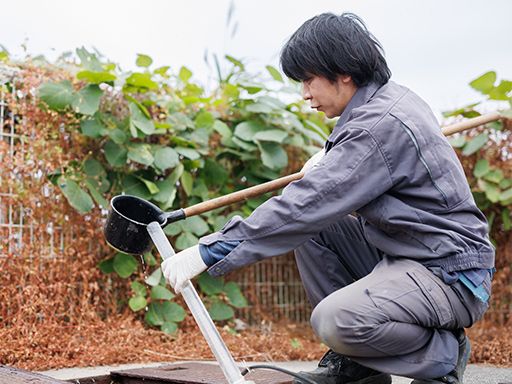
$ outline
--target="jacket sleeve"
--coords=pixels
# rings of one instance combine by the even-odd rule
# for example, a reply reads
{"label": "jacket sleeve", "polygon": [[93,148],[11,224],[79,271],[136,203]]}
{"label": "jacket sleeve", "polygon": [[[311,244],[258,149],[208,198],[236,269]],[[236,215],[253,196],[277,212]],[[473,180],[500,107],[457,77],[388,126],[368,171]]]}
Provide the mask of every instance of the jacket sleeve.
{"label": "jacket sleeve", "polygon": [[274,197],[262,204],[246,219],[236,216],[220,231],[204,237],[200,239],[200,244],[208,245],[220,241],[237,241],[241,242],[230,253],[211,267],[208,272],[213,275],[221,275],[238,268],[255,262],[264,258],[283,254],[294,249],[320,232],[322,229],[370,202],[392,186],[391,174],[386,159],[374,137],[365,129],[346,127],[343,137],[329,151],[316,166],[309,171],[303,178],[288,185],[280,196]]}

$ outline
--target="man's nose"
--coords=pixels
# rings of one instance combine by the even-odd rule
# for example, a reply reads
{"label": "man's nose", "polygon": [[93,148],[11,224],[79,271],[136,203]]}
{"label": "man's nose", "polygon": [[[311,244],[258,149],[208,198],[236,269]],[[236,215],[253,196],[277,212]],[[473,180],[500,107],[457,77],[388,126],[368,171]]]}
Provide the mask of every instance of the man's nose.
{"label": "man's nose", "polygon": [[310,100],[312,96],[311,95],[309,88],[307,85],[308,84],[303,84],[302,87],[302,96],[304,100]]}

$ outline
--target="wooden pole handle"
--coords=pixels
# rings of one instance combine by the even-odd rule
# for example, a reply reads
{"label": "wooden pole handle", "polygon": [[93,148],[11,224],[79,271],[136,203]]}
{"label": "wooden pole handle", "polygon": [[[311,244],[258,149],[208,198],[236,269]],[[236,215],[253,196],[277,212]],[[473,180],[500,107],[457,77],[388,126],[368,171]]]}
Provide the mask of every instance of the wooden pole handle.
{"label": "wooden pole handle", "polygon": [[483,115],[473,118],[456,123],[442,128],[442,131],[445,136],[448,136],[458,132],[462,132],[462,131],[495,121],[499,120],[502,116],[497,112],[487,114]]}
{"label": "wooden pole handle", "polygon": [[265,193],[275,191],[286,186],[291,182],[300,179],[305,175],[302,171],[255,186],[251,187],[235,192],[196,204],[184,209],[186,217],[188,217],[207,212],[214,209],[259,196]]}
{"label": "wooden pole handle", "polygon": [[[255,186],[251,187],[219,197],[199,203],[183,209],[186,217],[189,217],[203,213],[238,202],[259,196],[265,193],[275,191],[286,186],[291,182],[300,179],[305,175],[302,171]],[[495,112],[456,123],[442,128],[442,133],[447,136],[494,121],[501,119],[500,113]]]}

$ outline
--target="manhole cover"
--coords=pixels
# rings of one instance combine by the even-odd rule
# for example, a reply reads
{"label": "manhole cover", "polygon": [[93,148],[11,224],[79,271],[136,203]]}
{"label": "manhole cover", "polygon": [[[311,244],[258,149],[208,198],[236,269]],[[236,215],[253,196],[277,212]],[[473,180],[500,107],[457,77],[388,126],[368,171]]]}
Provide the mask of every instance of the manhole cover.
{"label": "manhole cover", "polygon": [[[206,384],[227,384],[226,379],[218,365],[203,363],[177,363],[154,368],[142,368],[111,372],[111,378],[121,384],[162,384],[166,383],[187,384],[201,383]],[[247,376],[247,379],[259,384],[287,384],[291,383],[291,377],[282,373],[264,370],[250,372]]]}

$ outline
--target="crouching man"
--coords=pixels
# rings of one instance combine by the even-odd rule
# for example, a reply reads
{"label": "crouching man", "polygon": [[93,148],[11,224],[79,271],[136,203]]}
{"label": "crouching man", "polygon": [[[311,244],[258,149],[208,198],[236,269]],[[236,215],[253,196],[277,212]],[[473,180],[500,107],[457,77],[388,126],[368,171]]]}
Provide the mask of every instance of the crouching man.
{"label": "crouching man", "polygon": [[461,383],[470,352],[470,343],[463,330],[480,319],[488,306],[495,251],[489,241],[486,218],[475,204],[460,163],[427,104],[410,90],[389,80],[390,73],[380,45],[357,16],[350,14],[321,14],[305,22],[286,43],[280,56],[284,74],[303,84],[303,97],[329,118],[340,117],[321,153],[306,164],[305,177],[288,185],[280,196],[271,198],[245,219],[234,217],[221,231],[202,238],[198,244],[163,262],[164,275],[178,292],[185,282],[208,268],[210,274],[217,276],[266,258],[294,251],[302,280],[313,309],[311,324],[316,334],[330,348],[315,371],[303,374],[317,383],[350,384],[391,383],[391,374],[414,378],[413,384],[436,383]]}

